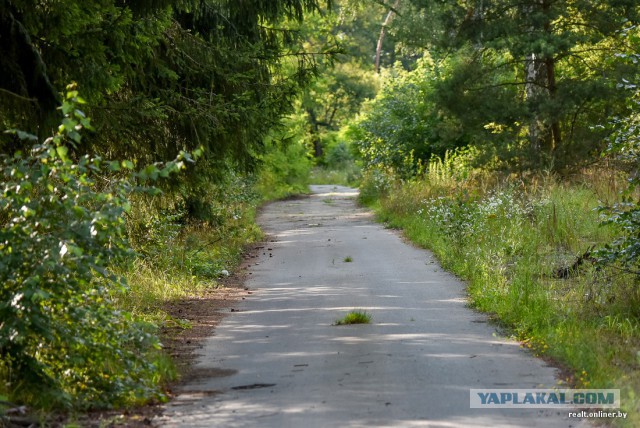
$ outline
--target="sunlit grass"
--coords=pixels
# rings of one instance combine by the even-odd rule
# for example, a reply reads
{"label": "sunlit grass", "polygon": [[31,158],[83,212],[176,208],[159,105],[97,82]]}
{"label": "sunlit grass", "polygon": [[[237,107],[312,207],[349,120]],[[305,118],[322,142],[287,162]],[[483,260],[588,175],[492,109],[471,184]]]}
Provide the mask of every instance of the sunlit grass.
{"label": "sunlit grass", "polygon": [[121,300],[122,307],[134,313],[151,313],[157,310],[160,305],[165,302],[193,296],[207,288],[216,286],[215,281],[204,281],[186,272],[175,271],[171,272],[161,270],[138,260],[127,275],[130,288]]}
{"label": "sunlit grass", "polygon": [[334,185],[353,186],[357,186],[361,178],[361,172],[359,168],[352,164],[339,169],[334,169],[319,167],[314,168],[311,172],[309,181],[313,184],[322,185]]}
{"label": "sunlit grass", "polygon": [[216,289],[220,286],[218,279],[226,275],[240,262],[243,249],[247,244],[261,239],[262,233],[253,221],[253,208],[241,215],[225,220],[225,227],[182,227],[179,234],[161,237],[148,243],[138,251],[142,254],[122,273],[126,278],[130,288],[123,294],[117,296],[120,305],[125,309],[152,319],[164,319],[162,307],[163,303],[196,296],[206,290]]}
{"label": "sunlit grass", "polygon": [[623,409],[630,414],[630,420],[614,422],[628,426],[640,426],[640,414],[636,411],[640,402],[640,374],[637,368],[640,363],[640,291],[633,276],[612,268],[595,266],[589,261],[567,279],[553,276],[558,268],[570,265],[591,246],[600,247],[616,238],[616,231],[600,224],[597,210],[602,194],[612,198],[613,192],[607,190],[607,184],[597,181],[597,175],[591,175],[588,183],[560,183],[548,176],[528,188],[459,180],[453,175],[441,174],[433,187],[427,179],[410,181],[396,186],[379,200],[378,217],[393,227],[400,227],[411,240],[435,252],[443,266],[467,280],[471,306],[495,315],[533,354],[550,356],[571,369],[575,375],[565,381],[582,388],[621,388]]}

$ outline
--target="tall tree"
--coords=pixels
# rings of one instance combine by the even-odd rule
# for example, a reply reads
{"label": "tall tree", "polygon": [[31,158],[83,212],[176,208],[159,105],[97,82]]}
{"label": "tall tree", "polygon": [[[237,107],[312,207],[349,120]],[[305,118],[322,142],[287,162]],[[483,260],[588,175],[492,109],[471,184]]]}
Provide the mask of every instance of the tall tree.
{"label": "tall tree", "polygon": [[364,101],[375,96],[378,79],[373,74],[371,61],[375,52],[376,34],[379,29],[378,17],[385,8],[349,0],[338,0],[329,8],[323,8],[320,12],[308,17],[301,29],[307,50],[317,52],[330,47],[334,55],[319,57],[319,74],[302,93],[297,104],[296,115],[304,115],[307,123],[306,135],[297,137],[307,140],[311,152],[316,159],[322,160],[329,143],[338,129],[356,114]]}
{"label": "tall tree", "polygon": [[396,0],[393,5],[387,13],[383,22],[382,23],[379,37],[376,46],[375,65],[375,69],[376,73],[380,73],[380,63],[383,47],[383,45],[387,30],[387,27],[391,24],[396,13],[396,9],[400,6],[400,0]]}
{"label": "tall tree", "polygon": [[[507,150],[524,149],[530,165],[553,164],[560,166],[574,162],[586,156],[603,142],[603,134],[591,126],[601,120],[603,109],[613,110],[624,108],[621,95],[615,89],[617,66],[606,58],[617,52],[631,49],[619,35],[623,28],[634,25],[640,16],[637,2],[630,0],[612,0],[596,2],[584,0],[534,0],[458,1],[428,2],[424,0],[406,1],[405,12],[395,22],[396,32],[403,41],[430,49],[434,57],[441,58],[462,54],[464,58],[440,86],[439,95],[442,103],[466,125],[470,133],[491,140],[512,141]],[[510,101],[497,109],[496,96],[511,97]],[[456,104],[462,103],[475,105],[474,111]],[[498,138],[501,133],[508,133],[507,138]]]}
{"label": "tall tree", "polygon": [[[146,161],[172,158],[181,150],[204,145],[207,154],[194,177],[213,174],[220,163],[228,161],[250,167],[253,151],[259,150],[262,137],[281,115],[290,109],[293,98],[314,73],[315,57],[301,50],[295,31],[279,25],[283,20],[300,21],[305,13],[319,9],[321,0],[246,0],[241,3],[223,0],[145,0],[126,2],[120,0],[47,2],[35,0],[1,0],[0,5],[1,34],[0,107],[3,128],[17,127],[30,131],[46,128],[51,124],[39,119],[38,112],[43,117],[57,105],[57,91],[70,81],[76,81],[88,105],[87,111],[95,120],[98,132],[87,141],[99,152]],[[7,153],[20,148],[20,142],[4,135],[0,141],[0,148]],[[289,56],[297,58],[296,67],[286,69],[281,66]]]}

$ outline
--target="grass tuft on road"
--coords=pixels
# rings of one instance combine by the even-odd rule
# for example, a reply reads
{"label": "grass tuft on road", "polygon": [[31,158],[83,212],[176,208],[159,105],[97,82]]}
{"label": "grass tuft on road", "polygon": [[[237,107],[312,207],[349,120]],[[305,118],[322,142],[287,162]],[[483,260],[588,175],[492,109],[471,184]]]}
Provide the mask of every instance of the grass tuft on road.
{"label": "grass tuft on road", "polygon": [[342,318],[335,321],[334,325],[338,326],[342,325],[365,324],[371,324],[371,315],[365,311],[361,310],[356,310],[348,313]]}

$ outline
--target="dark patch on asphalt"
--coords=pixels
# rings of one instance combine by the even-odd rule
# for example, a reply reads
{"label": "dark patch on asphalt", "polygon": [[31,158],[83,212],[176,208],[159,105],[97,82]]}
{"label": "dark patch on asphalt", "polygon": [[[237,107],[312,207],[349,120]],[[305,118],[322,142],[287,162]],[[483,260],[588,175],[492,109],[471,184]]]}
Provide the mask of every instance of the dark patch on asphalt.
{"label": "dark patch on asphalt", "polygon": [[233,390],[248,390],[264,388],[272,387],[276,385],[277,384],[260,383],[256,383],[254,384],[237,386],[230,388]]}

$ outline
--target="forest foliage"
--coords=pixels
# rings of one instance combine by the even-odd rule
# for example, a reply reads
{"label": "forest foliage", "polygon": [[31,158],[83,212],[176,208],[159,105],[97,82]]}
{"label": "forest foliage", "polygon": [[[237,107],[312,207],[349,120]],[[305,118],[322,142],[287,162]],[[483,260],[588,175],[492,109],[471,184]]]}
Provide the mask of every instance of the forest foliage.
{"label": "forest foliage", "polygon": [[637,373],[640,339],[640,215],[638,167],[640,55],[640,7],[635,1],[528,0],[524,1],[401,0],[395,4],[397,15],[387,30],[393,36],[396,55],[404,59],[381,69],[381,89],[346,126],[343,135],[356,150],[363,167],[360,200],[376,209],[379,218],[390,226],[402,228],[411,241],[433,250],[443,265],[467,281],[470,305],[486,312],[537,355],[546,355],[568,369],[561,381],[578,388],[620,388],[623,408],[630,412],[629,421],[609,421],[620,426],[638,426],[640,379]]}
{"label": "forest foliage", "polygon": [[[340,168],[342,182],[362,181],[362,198],[380,202],[387,215],[399,224],[398,213],[417,215],[421,231],[462,259],[479,237],[471,223],[481,224],[483,233],[498,233],[497,217],[515,230],[527,222],[530,232],[558,219],[537,185],[550,177],[569,177],[605,162],[614,182],[622,181],[625,195],[580,204],[604,224],[597,258],[635,276],[640,269],[640,207],[638,199],[640,8],[635,0],[395,0],[245,0],[117,0],[83,1],[0,0],[0,114],[3,198],[0,204],[0,400],[63,408],[122,406],[162,397],[160,382],[171,375],[160,349],[156,328],[170,319],[157,308],[164,302],[210,286],[238,260],[243,244],[261,235],[253,223],[254,208],[263,200],[304,192],[313,166],[316,178],[333,180],[326,170]],[[549,250],[541,240],[538,247],[499,246],[477,256],[478,260],[498,250],[507,264],[522,254],[534,255]],[[548,238],[564,255],[588,240],[556,226],[569,238]],[[502,306],[497,309],[509,323],[527,323]],[[518,304],[520,297],[502,276],[504,291]],[[503,208],[525,206],[534,204],[511,219]],[[525,287],[534,287],[527,270],[518,271]],[[609,317],[638,318],[625,308]],[[550,191],[560,207],[562,189]],[[524,336],[539,327],[520,326]],[[424,227],[426,214],[435,220]]]}
{"label": "forest foliage", "polygon": [[30,151],[2,157],[2,180],[4,189],[0,207],[4,220],[0,235],[0,275],[3,285],[0,295],[0,347],[2,359],[0,371],[13,392],[29,398],[33,404],[66,407],[106,406],[114,403],[139,402],[158,396],[154,353],[161,349],[154,327],[134,318],[113,305],[113,292],[126,290],[126,280],[112,271],[113,265],[127,263],[134,255],[128,244],[124,216],[132,208],[128,199],[133,191],[153,191],[139,185],[153,176],[167,176],[179,171],[190,156],[184,153],[174,162],[151,166],[110,181],[107,185],[100,183],[110,171],[131,170],[131,161],[108,161],[86,154],[72,160],[69,150],[82,144],[81,131],[92,126],[78,105],[81,100],[71,87],[61,107],[65,115],[57,133],[40,143],[35,135],[16,132],[21,138],[33,142]]}
{"label": "forest foliage", "polygon": [[347,125],[346,138],[357,150],[372,184],[387,182],[382,176],[413,180],[425,174],[432,158],[444,159],[447,154],[463,153],[468,166],[494,172],[505,179],[516,177],[524,182],[541,174],[552,173],[567,177],[606,158],[615,170],[628,177],[626,195],[620,202],[603,201],[601,208],[605,223],[618,225],[621,237],[598,251],[603,260],[620,261],[626,265],[638,263],[637,178],[638,94],[640,41],[640,9],[635,1],[616,0],[597,2],[575,0],[557,1],[433,1],[408,0],[399,2],[396,17],[388,30],[394,36],[396,53],[406,59],[382,70],[382,88],[375,98],[365,103],[358,116]]}
{"label": "forest foliage", "polygon": [[442,156],[446,150],[469,146],[479,148],[478,164],[495,170],[518,171],[552,170],[560,172],[592,162],[606,147],[611,117],[629,117],[635,113],[628,102],[629,93],[618,87],[623,81],[636,82],[638,75],[637,64],[627,59],[637,56],[638,8],[634,1],[591,2],[587,1],[454,1],[432,2],[407,0],[399,3],[399,15],[393,22],[392,30],[402,42],[402,48],[416,53],[419,59],[412,67],[395,67],[385,87],[360,118],[357,128],[360,133],[356,139],[367,163],[403,170],[402,159],[413,153],[410,175],[416,173],[418,164],[427,162],[431,155]]}
{"label": "forest foliage", "polygon": [[[318,72],[318,58],[331,55],[336,47],[323,42],[314,53],[306,51],[300,27],[305,16],[331,5],[331,1],[297,0],[232,2],[224,0],[53,1],[3,0],[0,4],[0,113],[3,195],[0,206],[0,420],[8,402],[46,408],[77,409],[138,404],[151,399],[163,399],[162,382],[173,375],[158,339],[158,326],[168,319],[155,304],[210,286],[237,261],[243,244],[259,235],[251,224],[251,211],[261,199],[253,188],[256,180],[276,179],[270,192],[300,192],[298,183],[286,189],[285,183],[302,179],[306,153],[269,143],[269,138],[300,92]],[[276,169],[288,162],[294,166],[288,171]]]}

